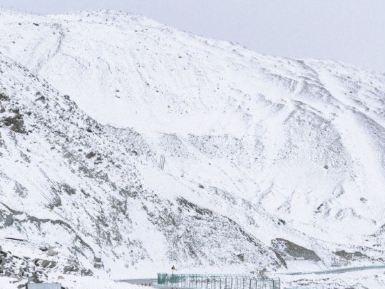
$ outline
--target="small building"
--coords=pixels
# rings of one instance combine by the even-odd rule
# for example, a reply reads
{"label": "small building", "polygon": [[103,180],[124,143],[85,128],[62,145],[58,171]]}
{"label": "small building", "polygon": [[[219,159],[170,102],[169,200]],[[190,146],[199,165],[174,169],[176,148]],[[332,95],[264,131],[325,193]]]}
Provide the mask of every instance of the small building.
{"label": "small building", "polygon": [[27,289],[61,289],[61,284],[57,283],[28,283],[27,285]]}

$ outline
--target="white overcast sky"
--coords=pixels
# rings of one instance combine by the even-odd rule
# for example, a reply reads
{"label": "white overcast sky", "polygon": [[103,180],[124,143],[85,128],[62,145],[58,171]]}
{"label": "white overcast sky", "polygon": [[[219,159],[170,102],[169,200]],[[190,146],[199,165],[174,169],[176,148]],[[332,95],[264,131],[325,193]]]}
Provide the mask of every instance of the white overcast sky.
{"label": "white overcast sky", "polygon": [[14,9],[42,14],[51,13],[59,13],[82,10],[109,9],[125,10],[131,13],[143,15],[174,27],[208,37],[236,42],[261,53],[268,54],[301,58],[315,58],[339,60],[369,69],[385,72],[385,0],[98,0],[0,0],[1,7]]}

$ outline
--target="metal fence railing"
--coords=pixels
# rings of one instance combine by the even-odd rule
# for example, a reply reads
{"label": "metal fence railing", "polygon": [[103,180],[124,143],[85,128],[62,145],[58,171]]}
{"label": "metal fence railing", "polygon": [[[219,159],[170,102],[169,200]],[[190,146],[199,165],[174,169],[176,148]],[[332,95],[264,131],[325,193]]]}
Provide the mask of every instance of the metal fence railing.
{"label": "metal fence railing", "polygon": [[157,287],[189,289],[280,289],[280,279],[258,278],[253,276],[231,275],[217,275],[195,274],[173,274],[159,273],[157,280]]}

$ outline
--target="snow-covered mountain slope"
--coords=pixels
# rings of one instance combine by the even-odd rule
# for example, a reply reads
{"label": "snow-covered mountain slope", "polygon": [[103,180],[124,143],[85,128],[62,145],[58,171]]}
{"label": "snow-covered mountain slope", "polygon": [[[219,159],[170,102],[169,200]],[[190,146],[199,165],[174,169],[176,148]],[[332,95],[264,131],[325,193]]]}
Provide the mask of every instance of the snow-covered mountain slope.
{"label": "snow-covered mountain slope", "polygon": [[39,248],[61,251],[60,257],[48,256],[59,262],[55,268],[73,268],[87,272],[101,266],[116,276],[142,268],[160,270],[174,264],[183,268],[236,266],[245,270],[266,267],[272,270],[306,265],[325,266],[382,261],[385,244],[383,240],[385,221],[385,78],[338,63],[312,60],[294,60],[260,55],[235,45],[201,38],[169,28],[144,18],[108,11],[55,16],[34,16],[2,11],[0,15],[0,51],[1,127],[0,166],[1,236],[25,239],[23,251],[19,241],[5,240],[4,247],[15,253],[48,258]]}
{"label": "snow-covered mountain slope", "polygon": [[[101,258],[107,270],[120,263],[121,267],[136,265],[140,262],[152,260],[168,266],[168,260],[194,263],[238,260],[237,254],[247,254],[248,261],[265,266],[272,265],[277,267],[280,263],[274,253],[230,218],[197,205],[188,200],[193,198],[194,192],[173,196],[161,195],[167,192],[147,189],[144,185],[156,177],[158,183],[173,183],[183,189],[184,185],[177,182],[160,170],[157,155],[139,134],[129,129],[120,129],[100,125],[81,112],[74,103],[54,90],[45,82],[37,78],[13,62],[2,57],[0,66],[2,78],[0,83],[2,90],[1,140],[1,192],[2,236],[26,240],[26,242],[12,241],[18,249],[22,245],[35,251],[47,251],[40,248],[51,248],[60,254],[60,261],[69,261],[82,264],[88,269]],[[142,176],[150,171],[152,176]]]}

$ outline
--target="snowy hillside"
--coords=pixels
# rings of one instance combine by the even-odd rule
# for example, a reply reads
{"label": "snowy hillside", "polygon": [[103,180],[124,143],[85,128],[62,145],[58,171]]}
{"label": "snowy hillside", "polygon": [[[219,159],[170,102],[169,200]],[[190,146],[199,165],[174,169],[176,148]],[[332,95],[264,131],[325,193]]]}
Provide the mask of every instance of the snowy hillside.
{"label": "snowy hillside", "polygon": [[[86,275],[105,270],[114,277],[123,277],[130,273],[163,271],[173,264],[183,270],[205,268],[234,268],[246,272],[257,269],[280,270],[383,262],[385,225],[385,77],[333,62],[310,60],[296,60],[259,55],[236,45],[205,39],[175,30],[144,18],[108,11],[44,17],[0,11],[0,234],[2,250],[7,252],[11,266],[40,266],[42,271],[73,272]],[[27,257],[41,260],[30,265]],[[21,257],[25,265],[17,265],[17,257]]]}

